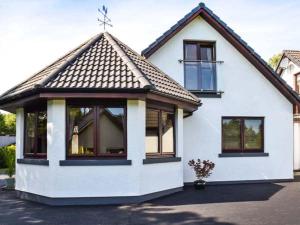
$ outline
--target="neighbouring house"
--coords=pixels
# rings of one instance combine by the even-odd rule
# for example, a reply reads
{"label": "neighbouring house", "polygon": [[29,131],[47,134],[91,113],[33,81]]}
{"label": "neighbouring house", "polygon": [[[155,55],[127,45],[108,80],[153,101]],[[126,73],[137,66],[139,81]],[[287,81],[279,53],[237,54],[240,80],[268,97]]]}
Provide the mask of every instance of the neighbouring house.
{"label": "neighbouring house", "polygon": [[144,51],[141,56],[109,33],[99,34],[20,84],[0,96],[0,108],[17,114],[17,146],[16,189],[19,197],[54,205],[85,204],[114,204],[140,202],[182,190],[183,185],[191,182],[195,179],[192,171],[186,163],[191,159],[199,158],[211,160],[216,163],[216,167],[209,181],[213,183],[252,182],[293,179],[293,106],[300,106],[300,100],[297,94],[278,76],[266,64],[251,48],[209,9],[201,3]]}
{"label": "neighbouring house", "polygon": [[[300,51],[294,50],[284,50],[282,54],[282,56],[277,66],[276,71],[282,79],[284,79],[291,88],[299,94],[300,92]],[[294,170],[300,170],[300,112],[299,107],[295,106],[294,109]]]}
{"label": "neighbouring house", "polygon": [[5,136],[0,136],[0,147],[2,147],[14,144],[16,143],[16,138],[15,136],[11,136],[7,135]]}

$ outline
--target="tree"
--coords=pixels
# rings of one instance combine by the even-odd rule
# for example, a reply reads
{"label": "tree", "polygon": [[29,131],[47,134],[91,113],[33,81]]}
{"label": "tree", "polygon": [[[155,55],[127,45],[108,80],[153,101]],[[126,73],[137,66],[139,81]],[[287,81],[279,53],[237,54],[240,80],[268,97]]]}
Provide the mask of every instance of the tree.
{"label": "tree", "polygon": [[15,114],[10,114],[12,113],[6,114],[4,114],[0,112],[0,135],[15,135],[16,131],[16,118]]}
{"label": "tree", "polygon": [[275,70],[282,56],[282,53],[279,53],[274,55],[268,60],[268,64]]}

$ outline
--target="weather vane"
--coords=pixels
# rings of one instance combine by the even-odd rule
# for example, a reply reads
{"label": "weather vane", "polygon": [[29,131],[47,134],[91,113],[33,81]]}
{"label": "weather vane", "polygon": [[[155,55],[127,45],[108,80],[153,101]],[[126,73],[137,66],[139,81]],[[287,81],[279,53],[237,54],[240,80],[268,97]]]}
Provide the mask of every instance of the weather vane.
{"label": "weather vane", "polygon": [[106,6],[104,5],[103,4],[102,9],[98,8],[98,12],[103,16],[103,19],[99,19],[98,17],[98,21],[101,23],[98,25],[102,26],[103,24],[104,31],[106,30],[106,26],[108,26],[112,27],[111,20],[111,19],[107,17],[107,14],[108,10]]}

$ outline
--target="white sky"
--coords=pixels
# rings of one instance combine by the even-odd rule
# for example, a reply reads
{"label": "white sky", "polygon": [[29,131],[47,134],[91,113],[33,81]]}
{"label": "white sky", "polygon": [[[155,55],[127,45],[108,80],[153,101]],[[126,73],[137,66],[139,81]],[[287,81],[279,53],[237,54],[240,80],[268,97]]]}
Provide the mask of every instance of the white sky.
{"label": "white sky", "polygon": [[[186,0],[166,0],[162,1],[138,0],[88,0],[84,1],[80,0],[0,0],[0,94],[41,69],[81,43],[102,30],[98,25],[97,19],[98,15],[97,10],[103,3],[109,7],[109,14],[114,26],[109,31],[138,52],[142,50],[185,15],[198,5],[200,1]],[[280,52],[284,49],[300,49],[300,33],[299,29],[300,15],[300,1],[282,0],[205,0],[206,5],[212,10],[237,33],[266,60],[274,54]]]}

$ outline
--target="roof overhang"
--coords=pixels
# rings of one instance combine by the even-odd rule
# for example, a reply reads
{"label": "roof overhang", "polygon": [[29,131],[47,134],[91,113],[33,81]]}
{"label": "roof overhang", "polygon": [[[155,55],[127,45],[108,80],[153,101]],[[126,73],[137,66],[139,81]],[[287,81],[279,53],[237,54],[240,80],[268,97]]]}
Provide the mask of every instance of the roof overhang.
{"label": "roof overhang", "polygon": [[121,99],[142,100],[144,101],[151,100],[177,106],[178,108],[182,108],[185,112],[193,112],[197,110],[201,103],[191,102],[172,96],[161,95],[161,93],[156,93],[149,90],[145,91],[145,89],[137,90],[138,89],[124,91],[124,89],[117,91],[107,90],[103,90],[99,91],[83,89],[84,90],[72,89],[58,89],[54,90],[48,89],[42,89],[32,92],[22,93],[22,95],[14,96],[10,98],[0,100],[0,109],[10,112],[14,113],[17,108],[24,107],[31,104],[36,104],[43,101],[54,99],[107,99],[105,100]]}

